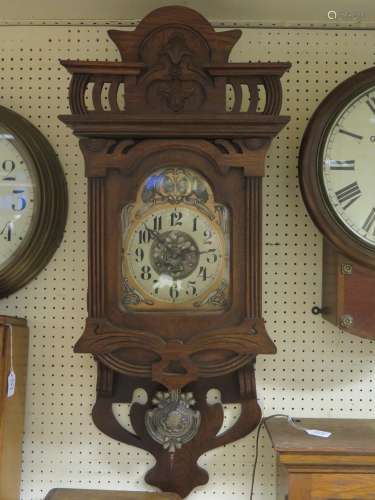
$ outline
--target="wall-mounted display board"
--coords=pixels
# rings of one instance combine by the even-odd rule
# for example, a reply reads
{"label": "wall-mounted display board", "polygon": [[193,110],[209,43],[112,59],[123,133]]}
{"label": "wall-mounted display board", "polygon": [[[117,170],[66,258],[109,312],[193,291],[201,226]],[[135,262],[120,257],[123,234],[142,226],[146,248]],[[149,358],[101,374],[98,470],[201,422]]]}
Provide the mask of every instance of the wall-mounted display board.
{"label": "wall-mounted display board", "polygon": [[[75,348],[77,352],[93,353],[98,361],[97,397],[92,418],[99,429],[112,438],[151,452],[158,463],[146,474],[146,481],[164,491],[174,491],[185,497],[194,487],[208,483],[208,473],[195,463],[203,453],[241,438],[253,430],[260,421],[261,413],[256,397],[254,366],[256,354],[274,354],[275,348],[266,331],[261,311],[262,178],[265,166],[265,156],[271,141],[288,122],[288,117],[280,116],[282,97],[280,79],[290,63],[228,63],[228,55],[241,34],[239,30],[216,32],[207,20],[195,11],[184,7],[165,7],[154,11],[144,18],[133,32],[113,30],[108,33],[120,52],[122,62],[62,61],[72,75],[69,94],[71,114],[60,117],[79,136],[88,178],[88,224],[89,250],[88,317],[84,333]],[[207,394],[212,387],[221,390],[223,403],[237,403],[241,409],[239,419],[222,436],[217,436],[224,417],[221,403],[208,405]],[[130,417],[135,432],[130,432],[115,419],[113,403],[131,403],[133,391],[140,388],[147,392],[146,404],[131,404]],[[232,99],[231,109],[227,108],[229,91]],[[87,102],[91,97],[94,110],[90,111]]]}
{"label": "wall-mounted display board", "polygon": [[[3,105],[16,111],[37,126],[56,151],[63,166],[69,190],[69,215],[63,242],[48,265],[33,281],[1,303],[2,313],[27,317],[30,330],[30,349],[21,492],[21,500],[42,500],[52,488],[156,491],[144,482],[144,476],[155,463],[150,453],[111,439],[95,427],[90,414],[96,395],[96,365],[89,356],[73,354],[73,347],[81,335],[86,320],[87,262],[87,211],[84,161],[76,138],[56,116],[69,113],[68,90],[71,77],[59,63],[59,59],[104,60],[120,60],[116,47],[107,36],[107,30],[114,26],[91,25],[46,26],[5,26],[0,31],[0,85]],[[277,347],[277,354],[256,357],[257,396],[264,415],[283,413],[307,417],[374,418],[374,345],[372,341],[344,333],[323,318],[311,314],[312,305],[321,305],[322,255],[322,237],[304,206],[298,179],[298,154],[303,133],[315,109],[336,86],[355,73],[374,65],[374,31],[288,29],[244,29],[230,56],[230,61],[291,61],[292,67],[283,77],[283,108],[280,114],[291,116],[291,120],[273,141],[268,151],[263,189],[263,313],[268,333]],[[210,481],[194,490],[189,497],[194,500],[241,500],[248,498],[255,447],[255,436],[252,432],[247,437],[204,454],[197,463],[209,473]],[[261,435],[254,500],[275,500],[276,467],[268,436]],[[239,405],[224,405],[224,422],[221,432],[234,422],[239,413]],[[128,420],[128,404],[114,404],[115,417],[132,432]],[[211,391],[209,402],[220,401],[219,397]],[[134,394],[134,401],[144,402],[143,395]]]}

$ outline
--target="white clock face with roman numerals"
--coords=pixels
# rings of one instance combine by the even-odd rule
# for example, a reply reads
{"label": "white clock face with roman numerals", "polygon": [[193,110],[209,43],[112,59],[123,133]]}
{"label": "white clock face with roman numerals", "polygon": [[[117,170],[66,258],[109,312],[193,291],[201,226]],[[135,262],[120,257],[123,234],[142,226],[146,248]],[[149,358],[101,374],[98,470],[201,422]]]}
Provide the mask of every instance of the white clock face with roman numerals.
{"label": "white clock face with roman numerals", "polygon": [[6,267],[9,260],[20,248],[24,244],[33,223],[33,219],[36,209],[36,186],[33,179],[31,161],[13,134],[0,126],[0,270]]}
{"label": "white clock face with roman numerals", "polygon": [[322,175],[323,187],[328,201],[334,214],[345,227],[353,236],[372,248],[375,248],[375,86],[353,98],[338,115],[331,126],[324,145],[322,159]]}

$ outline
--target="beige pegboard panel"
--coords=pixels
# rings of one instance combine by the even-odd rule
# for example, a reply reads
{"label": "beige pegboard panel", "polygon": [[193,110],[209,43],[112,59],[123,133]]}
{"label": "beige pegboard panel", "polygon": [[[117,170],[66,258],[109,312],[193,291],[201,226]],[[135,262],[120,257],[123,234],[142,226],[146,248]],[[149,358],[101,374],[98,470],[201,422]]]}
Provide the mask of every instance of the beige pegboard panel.
{"label": "beige pegboard panel", "polygon": [[[67,177],[70,202],[68,223],[63,243],[44,271],[25,288],[0,303],[0,313],[27,317],[31,330],[26,425],[23,457],[22,500],[41,500],[51,488],[60,487],[151,490],[143,481],[143,476],[155,460],[147,453],[111,440],[97,430],[89,417],[95,393],[96,371],[91,357],[73,354],[72,347],[82,332],[86,311],[86,185],[82,158],[76,138],[56,117],[68,111],[68,75],[57,59],[116,59],[117,54],[103,27],[25,26],[2,26],[0,32],[0,81],[1,103],[25,116],[45,134],[59,155]],[[283,113],[291,116],[291,122],[273,143],[268,158],[267,174],[264,183],[264,314],[269,332],[277,345],[278,355],[259,357],[257,363],[257,382],[259,399],[265,414],[286,413],[296,416],[335,417],[372,417],[374,346],[372,342],[345,334],[311,313],[311,306],[320,305],[322,240],[307,214],[300,195],[297,174],[297,157],[302,134],[309,118],[321,99],[340,82],[355,72],[375,64],[375,31],[348,31],[244,29],[242,38],[232,53],[233,61],[292,61],[293,67],[283,79],[284,97]],[[229,446],[214,450],[200,459],[200,464],[209,470],[210,482],[191,493],[191,499],[248,499],[255,446],[255,433]],[[254,498],[274,500],[275,496],[275,460],[267,437],[263,434],[260,440],[260,452]],[[230,425],[238,415],[239,407],[227,407],[225,425]],[[125,424],[128,408],[115,407],[117,418]]]}

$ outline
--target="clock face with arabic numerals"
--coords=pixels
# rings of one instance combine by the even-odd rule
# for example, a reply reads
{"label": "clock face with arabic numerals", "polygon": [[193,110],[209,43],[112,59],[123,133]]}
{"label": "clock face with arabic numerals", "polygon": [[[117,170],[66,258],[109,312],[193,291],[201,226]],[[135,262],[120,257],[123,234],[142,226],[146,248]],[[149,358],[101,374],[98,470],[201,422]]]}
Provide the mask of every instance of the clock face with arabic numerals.
{"label": "clock face with arabic numerals", "polygon": [[33,162],[13,133],[3,127],[0,127],[0,243],[0,269],[4,269],[11,258],[27,243],[28,237],[35,224],[35,216],[37,212],[37,206],[39,195],[39,190],[35,178],[35,168]]}
{"label": "clock face with arabic numerals", "polygon": [[375,87],[370,87],[349,101],[336,116],[329,128],[322,150],[321,163],[321,180],[326,199],[332,212],[339,222],[351,236],[375,251],[375,97]]}
{"label": "clock face with arabic numerals", "polygon": [[7,108],[0,106],[0,298],[6,297],[24,286],[44,268],[59,245],[63,235],[67,213],[67,192],[64,174],[56,154],[41,132],[22,116]]}
{"label": "clock face with arabic numerals", "polygon": [[123,211],[123,246],[122,263],[124,288],[123,293],[123,305],[128,309],[142,311],[160,310],[219,311],[227,308],[229,296],[229,212],[223,205],[215,204],[210,187],[201,175],[191,169],[175,168],[166,168],[158,171],[149,177],[141,188],[136,204],[126,206]]}

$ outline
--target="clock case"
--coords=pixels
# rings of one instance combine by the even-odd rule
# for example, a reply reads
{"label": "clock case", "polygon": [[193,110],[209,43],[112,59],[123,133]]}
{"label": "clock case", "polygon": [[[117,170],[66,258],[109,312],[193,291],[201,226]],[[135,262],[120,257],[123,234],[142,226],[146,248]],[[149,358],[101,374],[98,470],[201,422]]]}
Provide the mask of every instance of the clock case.
{"label": "clock case", "polygon": [[[88,316],[84,333],[74,351],[94,354],[98,364],[97,398],[93,411],[94,422],[101,431],[115,439],[151,452],[157,463],[146,475],[146,481],[165,491],[174,491],[185,497],[194,487],[208,482],[208,473],[195,463],[202,453],[245,436],[257,426],[262,414],[256,399],[254,365],[257,354],[272,354],[277,350],[266,332],[261,312],[262,250],[262,179],[265,167],[265,157],[272,138],[287,124],[288,117],[279,116],[282,98],[280,78],[289,67],[290,63],[228,63],[229,53],[241,34],[239,30],[216,32],[207,20],[193,10],[183,7],[166,7],[154,11],[143,19],[134,31],[108,31],[120,53],[122,62],[95,62],[61,61],[72,75],[69,95],[71,115],[60,117],[80,139],[88,183],[88,243],[89,259]],[[192,168],[202,175],[211,186],[216,202],[227,206],[231,214],[231,303],[224,311],[212,313],[166,312],[133,312],[121,307],[121,210],[127,204],[134,201],[141,182],[154,171],[164,166]],[[169,393],[187,398],[200,420],[191,423],[192,439],[183,435],[171,453],[152,437],[145,424],[150,413]],[[112,408],[113,403],[132,403],[134,391],[139,388],[147,392],[147,402],[131,404],[130,417],[134,432],[127,431],[115,418]],[[218,434],[223,422],[223,404],[239,403],[242,412],[235,424],[225,432]],[[212,387],[221,391],[221,403],[207,404],[207,393]],[[155,431],[162,435],[168,425],[164,420]],[[174,439],[166,432],[164,445]],[[192,417],[182,411],[181,422]]]}
{"label": "clock case", "polygon": [[322,102],[313,115],[305,131],[301,146],[299,160],[299,172],[300,184],[305,204],[313,220],[324,236],[323,253],[322,306],[313,308],[313,312],[322,313],[323,317],[334,325],[351,334],[371,339],[375,338],[375,250],[354,237],[334,215],[321,185],[319,165],[323,147],[331,126],[336,117],[347,104],[358,95],[375,85],[375,67],[359,72],[338,85]]}

